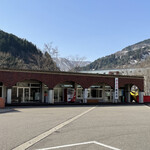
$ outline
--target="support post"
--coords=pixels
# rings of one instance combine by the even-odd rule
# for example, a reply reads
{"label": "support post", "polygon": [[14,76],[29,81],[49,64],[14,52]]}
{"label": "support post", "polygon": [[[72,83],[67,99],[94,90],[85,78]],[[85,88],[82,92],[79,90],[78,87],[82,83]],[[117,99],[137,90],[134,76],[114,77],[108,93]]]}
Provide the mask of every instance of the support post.
{"label": "support post", "polygon": [[131,89],[130,90],[130,85],[128,85],[127,89],[128,87],[127,92],[127,102],[130,103],[131,101],[131,97],[130,93]]}
{"label": "support post", "polygon": [[88,91],[88,89],[86,87],[83,92],[83,103],[87,103]]}
{"label": "support post", "polygon": [[54,90],[53,89],[49,89],[48,92],[48,103],[50,104],[54,104]]}
{"label": "support post", "polygon": [[42,91],[42,103],[44,103],[44,84],[42,82],[42,89],[41,87]]}
{"label": "support post", "polygon": [[144,92],[139,92],[139,103],[144,103],[144,102],[143,98]]}
{"label": "support post", "polygon": [[111,92],[113,93],[113,103],[115,103],[115,91]]}
{"label": "support post", "polygon": [[12,92],[12,90],[13,89],[9,88],[7,90],[7,104],[11,104],[12,100],[11,98]]}

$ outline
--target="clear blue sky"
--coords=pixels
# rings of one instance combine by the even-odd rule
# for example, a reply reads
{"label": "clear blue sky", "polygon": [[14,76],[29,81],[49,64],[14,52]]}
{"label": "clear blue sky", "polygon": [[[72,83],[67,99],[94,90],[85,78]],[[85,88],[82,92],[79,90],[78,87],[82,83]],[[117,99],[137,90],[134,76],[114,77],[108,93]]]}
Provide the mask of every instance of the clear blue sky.
{"label": "clear blue sky", "polygon": [[0,0],[0,29],[6,32],[14,34],[21,38],[25,38],[33,43],[42,50],[44,46],[44,43],[48,43],[53,42],[53,45],[58,47],[60,54],[60,56],[65,57],[69,55],[74,55],[85,56],[88,60],[93,61],[100,57],[108,55],[120,50],[127,46],[149,38],[150,38],[150,0]]}

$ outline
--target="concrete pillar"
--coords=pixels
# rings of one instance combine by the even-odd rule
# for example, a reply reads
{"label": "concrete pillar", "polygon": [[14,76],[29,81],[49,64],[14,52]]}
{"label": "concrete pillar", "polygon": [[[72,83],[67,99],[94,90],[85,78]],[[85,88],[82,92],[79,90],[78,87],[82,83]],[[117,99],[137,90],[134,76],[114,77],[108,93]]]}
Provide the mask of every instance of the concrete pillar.
{"label": "concrete pillar", "polygon": [[115,103],[115,92],[113,90],[112,95],[113,93],[113,98],[112,102]]}
{"label": "concrete pillar", "polygon": [[127,90],[127,102],[130,103],[131,101],[131,94],[130,96],[131,89],[130,85],[128,85]]}
{"label": "concrete pillar", "polygon": [[143,98],[144,92],[139,92],[139,103],[144,103],[144,102]]}
{"label": "concrete pillar", "polygon": [[119,100],[115,98],[115,92],[116,91],[112,92],[113,96],[113,100],[112,101],[113,103],[117,103],[118,101]]}
{"label": "concrete pillar", "polygon": [[88,89],[86,87],[83,92],[83,103],[87,103],[88,93]]}
{"label": "concrete pillar", "polygon": [[11,104],[11,100],[12,90],[10,87],[8,90],[7,88],[7,104]]}
{"label": "concrete pillar", "polygon": [[127,102],[130,103],[131,102],[131,98],[130,91],[128,91],[127,96]]}
{"label": "concrete pillar", "polygon": [[49,89],[48,92],[48,103],[50,104],[54,104],[54,90],[53,89]]}
{"label": "concrete pillar", "polygon": [[4,87],[4,86],[3,84],[2,89],[2,98],[6,99],[5,98]]}
{"label": "concrete pillar", "polygon": [[42,82],[42,103],[44,103],[44,84]]}

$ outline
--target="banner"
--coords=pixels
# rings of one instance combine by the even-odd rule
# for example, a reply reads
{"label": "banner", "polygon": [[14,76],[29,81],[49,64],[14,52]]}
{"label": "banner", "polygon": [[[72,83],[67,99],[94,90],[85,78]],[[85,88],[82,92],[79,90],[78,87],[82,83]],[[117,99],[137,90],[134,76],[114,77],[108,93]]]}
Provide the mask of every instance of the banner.
{"label": "banner", "polygon": [[115,78],[115,99],[118,100],[119,95],[118,82],[118,78]]}

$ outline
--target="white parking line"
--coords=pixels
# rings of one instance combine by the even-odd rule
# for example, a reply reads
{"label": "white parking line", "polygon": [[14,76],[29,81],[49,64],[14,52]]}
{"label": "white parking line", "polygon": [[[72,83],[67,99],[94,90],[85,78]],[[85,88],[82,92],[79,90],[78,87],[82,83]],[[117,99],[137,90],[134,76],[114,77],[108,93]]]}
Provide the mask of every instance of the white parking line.
{"label": "white parking line", "polygon": [[96,141],[94,141],[95,144],[108,148],[114,150],[122,150],[117,148],[111,146],[105,145],[107,144],[100,143]]}
{"label": "white parking line", "polygon": [[50,135],[56,131],[60,129],[66,125],[67,125],[80,117],[87,113],[96,108],[97,107],[93,107],[76,116],[71,119],[68,120],[64,122],[49,130],[43,133],[28,141],[13,149],[11,150],[24,150],[30,147],[34,144],[45,138]]}
{"label": "white parking line", "polygon": [[146,106],[149,110],[150,108],[150,106],[149,105],[145,105],[145,108]]}
{"label": "white parking line", "polygon": [[36,150],[49,150],[63,148],[77,146],[91,144],[96,144],[100,146],[102,146],[108,148],[112,150],[122,150],[117,148],[101,143],[100,143],[96,141],[90,141],[88,142],[78,143],[65,145],[53,147],[48,148],[38,149]]}

